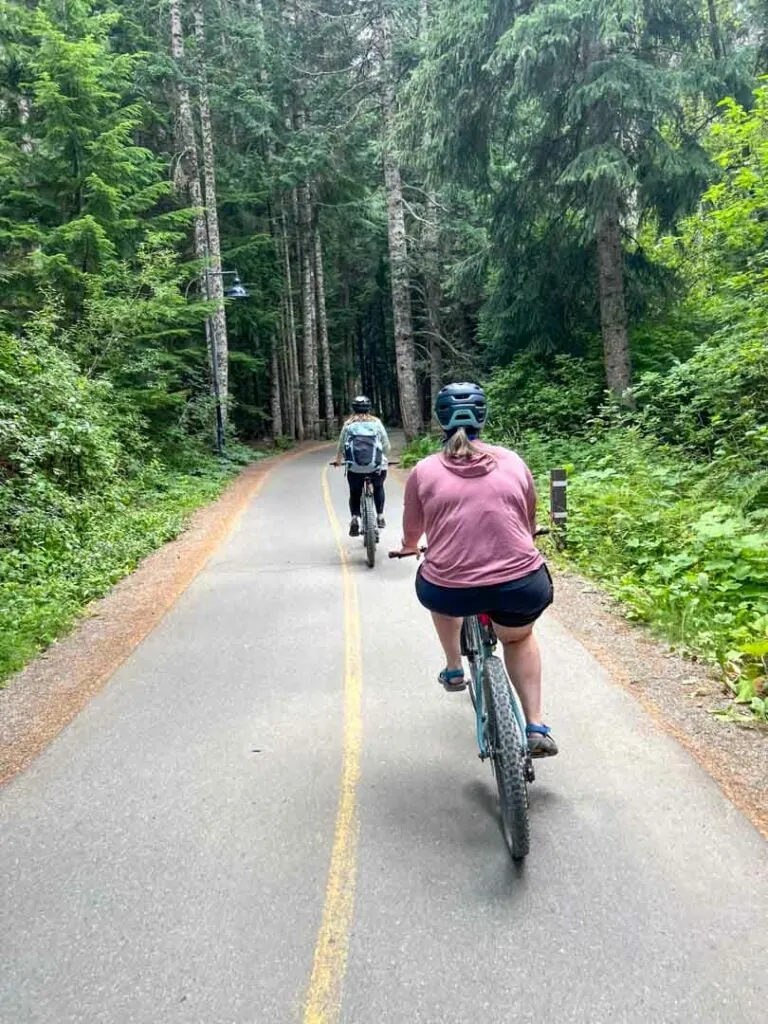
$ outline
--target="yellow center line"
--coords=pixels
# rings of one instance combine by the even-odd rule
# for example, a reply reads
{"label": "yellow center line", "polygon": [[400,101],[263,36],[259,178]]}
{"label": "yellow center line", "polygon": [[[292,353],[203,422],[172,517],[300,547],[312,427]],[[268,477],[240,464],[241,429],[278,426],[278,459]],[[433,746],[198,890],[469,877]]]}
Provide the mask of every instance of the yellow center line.
{"label": "yellow center line", "polygon": [[303,1024],[331,1024],[338,1019],[341,1005],[342,987],[347,961],[349,933],[353,914],[358,834],[358,821],[356,799],[359,778],[362,736],[361,696],[362,692],[362,661],[358,604],[355,580],[350,568],[348,554],[343,542],[341,526],[334,510],[328,484],[328,466],[322,474],[323,497],[339,554],[342,574],[345,648],[343,753],[339,799],[322,918],[315,949],[312,972],[304,1006]]}

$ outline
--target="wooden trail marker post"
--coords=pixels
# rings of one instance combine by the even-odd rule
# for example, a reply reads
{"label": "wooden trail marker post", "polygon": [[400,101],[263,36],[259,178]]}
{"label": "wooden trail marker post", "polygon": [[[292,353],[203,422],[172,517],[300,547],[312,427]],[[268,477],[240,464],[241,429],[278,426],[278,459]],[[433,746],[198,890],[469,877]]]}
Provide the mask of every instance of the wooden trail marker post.
{"label": "wooden trail marker post", "polygon": [[560,548],[565,547],[567,536],[567,473],[565,469],[551,469],[550,474],[550,516],[555,543]]}

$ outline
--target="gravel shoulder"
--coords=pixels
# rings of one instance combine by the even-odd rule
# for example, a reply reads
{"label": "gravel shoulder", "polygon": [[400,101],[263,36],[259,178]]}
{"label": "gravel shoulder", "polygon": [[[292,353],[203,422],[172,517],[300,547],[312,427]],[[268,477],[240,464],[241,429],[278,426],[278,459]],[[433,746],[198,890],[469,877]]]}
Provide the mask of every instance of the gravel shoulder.
{"label": "gravel shoulder", "polygon": [[768,839],[768,731],[718,719],[711,712],[728,704],[722,683],[707,666],[681,657],[643,627],[626,621],[620,605],[592,582],[573,572],[556,572],[554,613],[559,620],[621,685],[631,693],[667,732],[671,733],[717,782],[729,798],[755,825]]}

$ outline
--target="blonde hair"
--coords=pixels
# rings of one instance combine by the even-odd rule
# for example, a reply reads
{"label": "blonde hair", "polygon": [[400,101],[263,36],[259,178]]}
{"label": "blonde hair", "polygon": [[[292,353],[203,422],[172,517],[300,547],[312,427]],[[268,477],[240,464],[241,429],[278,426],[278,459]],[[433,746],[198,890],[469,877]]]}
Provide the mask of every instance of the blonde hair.
{"label": "blonde hair", "polygon": [[377,417],[370,413],[354,413],[349,416],[345,422],[345,426],[355,422],[376,421]]}
{"label": "blonde hair", "polygon": [[468,460],[482,454],[481,450],[471,440],[464,427],[460,427],[444,441],[443,450],[447,457],[456,460],[464,459]]}

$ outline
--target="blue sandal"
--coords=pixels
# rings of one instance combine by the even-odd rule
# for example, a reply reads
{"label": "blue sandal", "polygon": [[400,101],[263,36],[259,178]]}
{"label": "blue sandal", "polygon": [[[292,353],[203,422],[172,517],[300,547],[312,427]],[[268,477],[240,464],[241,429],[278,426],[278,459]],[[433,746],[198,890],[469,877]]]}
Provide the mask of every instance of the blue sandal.
{"label": "blue sandal", "polygon": [[549,726],[529,723],[526,727],[526,732],[529,751],[533,758],[542,757],[555,756],[558,752],[558,747],[551,735],[551,730]]}
{"label": "blue sandal", "polygon": [[460,692],[466,688],[466,681],[463,669],[449,670],[446,668],[439,673],[438,680],[447,692]]}

